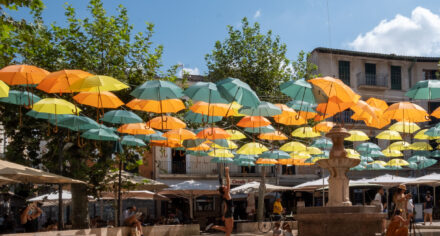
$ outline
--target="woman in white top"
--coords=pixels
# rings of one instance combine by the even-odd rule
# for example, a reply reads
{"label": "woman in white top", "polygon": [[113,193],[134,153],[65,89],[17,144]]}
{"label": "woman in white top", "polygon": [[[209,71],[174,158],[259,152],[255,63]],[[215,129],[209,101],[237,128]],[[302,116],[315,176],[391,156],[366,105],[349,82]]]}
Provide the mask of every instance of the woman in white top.
{"label": "woman in white top", "polygon": [[[380,211],[383,212],[384,210],[384,206],[382,202],[382,196],[384,195],[384,191],[383,187],[380,187],[377,192],[374,199],[371,203],[371,205],[375,205],[379,207],[380,207]],[[382,232],[385,232],[386,226],[386,222],[387,221],[383,220],[382,225]]]}

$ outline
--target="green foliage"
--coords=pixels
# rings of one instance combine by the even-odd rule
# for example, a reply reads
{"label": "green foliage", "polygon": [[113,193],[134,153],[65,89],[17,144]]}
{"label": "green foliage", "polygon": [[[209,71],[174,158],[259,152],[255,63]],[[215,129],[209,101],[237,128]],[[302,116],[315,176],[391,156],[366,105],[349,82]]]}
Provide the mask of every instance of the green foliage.
{"label": "green foliage", "polygon": [[305,53],[302,49],[299,53],[296,61],[292,61],[292,66],[294,74],[293,79],[295,80],[299,79],[304,78],[307,80],[315,77],[319,75],[316,74],[318,68],[315,64],[310,62],[311,53]]}
{"label": "green foliage", "polygon": [[270,30],[266,34],[262,34],[258,22],[251,26],[246,18],[243,18],[241,29],[236,29],[232,26],[228,26],[228,36],[223,42],[217,41],[211,53],[205,56],[208,69],[208,80],[215,81],[228,77],[233,77],[238,78],[249,84],[258,94],[267,96],[277,94],[279,84],[292,78],[292,72],[289,66],[290,62],[286,56],[287,48],[286,44],[282,43],[279,36],[274,36]]}

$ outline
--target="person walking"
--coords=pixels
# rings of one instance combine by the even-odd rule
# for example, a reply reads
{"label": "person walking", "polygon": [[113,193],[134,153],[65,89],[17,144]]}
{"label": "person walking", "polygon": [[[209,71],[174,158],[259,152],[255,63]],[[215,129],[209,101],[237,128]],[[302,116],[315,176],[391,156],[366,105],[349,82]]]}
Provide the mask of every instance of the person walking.
{"label": "person walking", "polygon": [[274,220],[278,221],[281,220],[281,214],[282,214],[284,210],[282,205],[281,202],[281,198],[278,196],[276,200],[273,205],[273,210]]}
{"label": "person walking", "polygon": [[432,220],[433,202],[433,197],[431,195],[430,191],[427,191],[425,198],[424,209],[424,221],[423,225],[425,225],[427,220],[428,218],[430,222],[430,225],[432,225]]}

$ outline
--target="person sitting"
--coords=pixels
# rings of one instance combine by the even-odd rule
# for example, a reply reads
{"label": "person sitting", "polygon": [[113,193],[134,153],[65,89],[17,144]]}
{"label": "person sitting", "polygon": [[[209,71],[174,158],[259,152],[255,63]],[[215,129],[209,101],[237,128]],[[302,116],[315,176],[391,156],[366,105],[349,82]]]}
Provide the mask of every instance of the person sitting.
{"label": "person sitting", "polygon": [[290,224],[288,222],[284,222],[283,227],[282,225],[283,232],[283,236],[293,236],[293,234]]}
{"label": "person sitting", "polygon": [[28,205],[22,212],[20,216],[20,220],[22,225],[24,225],[25,231],[28,232],[37,232],[38,230],[38,217],[42,214],[42,210],[37,206],[36,202],[35,202],[28,204]]}
{"label": "person sitting", "polygon": [[131,207],[126,209],[124,213],[124,225],[127,226],[131,227],[135,226],[139,233],[143,236],[143,232],[141,223],[138,219],[141,213],[139,212],[138,214],[136,207],[134,206]]}
{"label": "person sitting", "polygon": [[387,229],[386,236],[407,236],[408,234],[408,229],[407,225],[409,224],[409,220],[407,220],[402,217],[402,212],[404,212],[400,209],[396,209],[395,211],[395,215],[392,217]]}
{"label": "person sitting", "polygon": [[273,205],[273,210],[274,220],[277,221],[281,220],[281,214],[282,214],[284,210],[281,203],[281,199],[282,198],[278,197],[277,198]]}
{"label": "person sitting", "polygon": [[282,236],[282,231],[280,227],[280,222],[275,222],[274,225],[273,232],[273,236]]}

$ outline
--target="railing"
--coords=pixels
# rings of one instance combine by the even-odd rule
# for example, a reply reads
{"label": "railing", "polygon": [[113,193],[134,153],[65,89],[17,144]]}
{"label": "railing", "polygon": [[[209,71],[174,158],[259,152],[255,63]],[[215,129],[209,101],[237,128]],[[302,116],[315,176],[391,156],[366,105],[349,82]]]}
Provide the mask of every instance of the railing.
{"label": "railing", "polygon": [[362,72],[360,72],[356,74],[357,77],[358,87],[361,86],[371,86],[384,87],[388,88],[388,74],[366,74]]}

